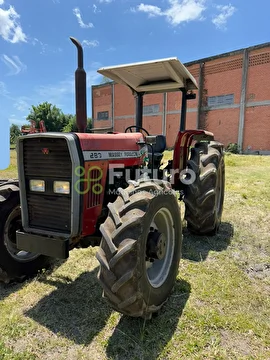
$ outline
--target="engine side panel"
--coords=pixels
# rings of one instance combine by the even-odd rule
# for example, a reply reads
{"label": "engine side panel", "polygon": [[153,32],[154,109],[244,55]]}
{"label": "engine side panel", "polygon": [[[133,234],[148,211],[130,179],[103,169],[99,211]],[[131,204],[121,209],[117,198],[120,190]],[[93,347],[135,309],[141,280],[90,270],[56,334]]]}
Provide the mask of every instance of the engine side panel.
{"label": "engine side panel", "polygon": [[[103,204],[105,191],[106,181],[108,169],[108,161],[93,161],[91,162],[86,162],[84,168],[81,173],[81,179],[78,181],[84,183],[83,191],[81,192],[83,196],[83,214],[82,231],[82,235],[85,236],[92,234],[96,231],[97,220],[101,213]],[[77,191],[80,191],[79,183],[77,187],[76,186]]]}
{"label": "engine side panel", "polygon": [[109,183],[113,187],[118,188],[113,175],[110,179],[110,172],[118,169],[135,168],[140,168],[144,163],[144,159],[147,155],[147,146],[139,143],[143,141],[143,135],[140,133],[128,133],[100,134],[76,133],[80,143],[84,160],[84,167],[81,171],[81,178],[80,182],[84,182],[84,189],[82,193],[83,197],[83,213],[82,236],[93,235],[97,229],[97,221],[102,211],[104,201],[106,186]]}

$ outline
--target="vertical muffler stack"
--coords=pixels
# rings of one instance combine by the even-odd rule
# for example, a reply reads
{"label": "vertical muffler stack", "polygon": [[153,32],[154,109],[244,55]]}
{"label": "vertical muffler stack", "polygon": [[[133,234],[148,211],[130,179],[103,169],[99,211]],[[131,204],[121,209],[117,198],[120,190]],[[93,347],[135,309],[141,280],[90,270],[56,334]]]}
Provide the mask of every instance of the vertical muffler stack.
{"label": "vertical muffler stack", "polygon": [[86,73],[83,66],[83,50],[81,45],[77,39],[70,37],[70,40],[74,43],[77,48],[78,52],[78,67],[75,73],[75,85],[76,107],[76,121],[77,127],[79,132],[85,132],[87,124],[87,102],[86,95],[87,97],[86,84]]}

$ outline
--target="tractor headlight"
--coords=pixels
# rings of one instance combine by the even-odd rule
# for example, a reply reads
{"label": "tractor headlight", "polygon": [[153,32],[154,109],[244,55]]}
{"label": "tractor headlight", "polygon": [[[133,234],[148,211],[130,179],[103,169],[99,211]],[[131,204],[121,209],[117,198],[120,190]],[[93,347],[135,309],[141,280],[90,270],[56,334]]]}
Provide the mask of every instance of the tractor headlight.
{"label": "tractor headlight", "polygon": [[45,184],[44,180],[30,180],[30,184],[29,184],[31,192],[32,191],[44,192],[45,190]]}
{"label": "tractor headlight", "polygon": [[54,181],[54,191],[55,193],[64,194],[69,194],[70,192],[70,183],[66,181]]}

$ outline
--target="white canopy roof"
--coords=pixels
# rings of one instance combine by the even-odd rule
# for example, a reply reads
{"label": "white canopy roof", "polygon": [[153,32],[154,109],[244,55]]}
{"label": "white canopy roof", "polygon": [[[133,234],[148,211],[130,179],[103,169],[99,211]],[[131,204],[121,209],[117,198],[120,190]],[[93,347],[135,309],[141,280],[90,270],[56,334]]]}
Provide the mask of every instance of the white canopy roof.
{"label": "white canopy roof", "polygon": [[181,88],[185,88],[188,90],[194,90],[198,88],[196,80],[182,63],[176,58],[168,58],[151,61],[141,62],[108,67],[99,68],[98,72],[108,78],[115,81],[116,83],[120,83],[128,86],[136,92],[153,93],[175,91],[179,90]]}

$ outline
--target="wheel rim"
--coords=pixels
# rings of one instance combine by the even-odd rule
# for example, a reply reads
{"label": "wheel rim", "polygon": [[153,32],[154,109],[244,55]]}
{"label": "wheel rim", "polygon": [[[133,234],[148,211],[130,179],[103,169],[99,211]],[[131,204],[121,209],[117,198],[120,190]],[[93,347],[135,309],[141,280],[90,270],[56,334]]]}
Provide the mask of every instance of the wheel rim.
{"label": "wheel rim", "polygon": [[33,260],[40,256],[39,255],[39,254],[32,253],[24,251],[18,249],[16,245],[16,231],[22,229],[21,220],[21,211],[20,206],[17,207],[13,209],[13,210],[8,217],[4,228],[4,243],[7,250],[11,257],[18,262],[28,262]]}
{"label": "wheel rim", "polygon": [[161,243],[161,251],[163,254],[162,259],[153,259],[152,258],[150,262],[149,259],[146,259],[146,272],[147,278],[152,287],[157,288],[161,286],[166,280],[170,271],[172,263],[175,245],[175,238],[174,223],[173,219],[169,210],[165,208],[161,208],[154,216],[151,225],[149,234],[154,231],[158,231],[162,236]]}

